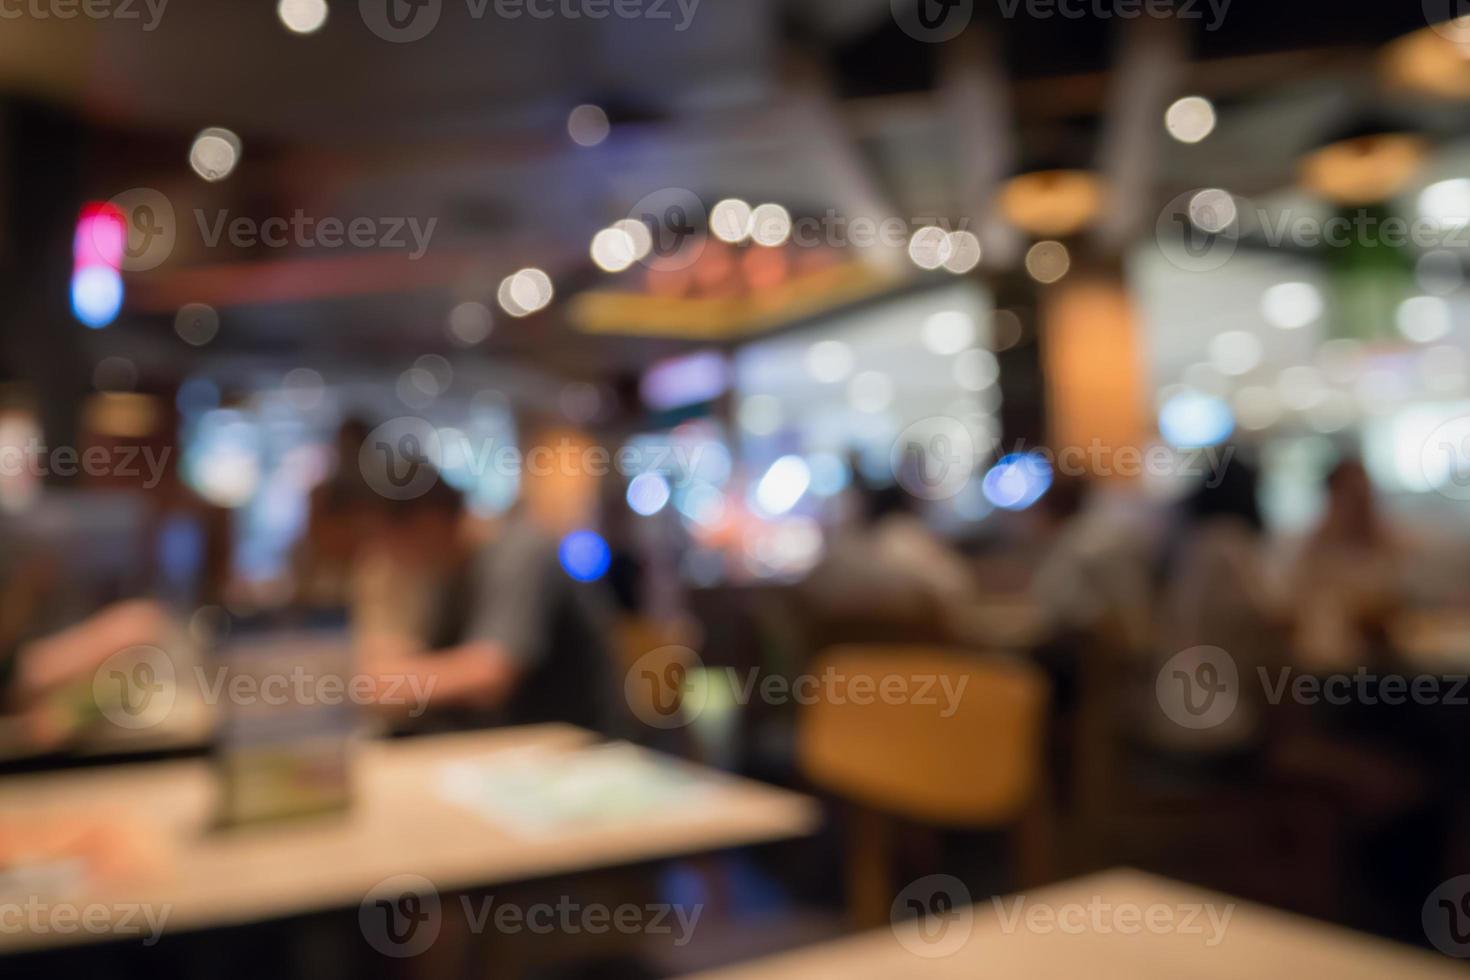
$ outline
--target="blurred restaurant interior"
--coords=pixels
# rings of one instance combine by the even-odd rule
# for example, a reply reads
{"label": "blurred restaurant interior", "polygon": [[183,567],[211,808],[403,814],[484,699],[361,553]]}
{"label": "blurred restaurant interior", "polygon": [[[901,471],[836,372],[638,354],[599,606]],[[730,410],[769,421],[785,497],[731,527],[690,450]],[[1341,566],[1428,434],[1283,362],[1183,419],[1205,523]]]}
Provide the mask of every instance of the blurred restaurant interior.
{"label": "blurred restaurant interior", "polygon": [[57,978],[531,978],[1460,976],[1470,950],[1470,682],[1470,19],[1455,2],[1166,0],[0,0],[0,976]]}

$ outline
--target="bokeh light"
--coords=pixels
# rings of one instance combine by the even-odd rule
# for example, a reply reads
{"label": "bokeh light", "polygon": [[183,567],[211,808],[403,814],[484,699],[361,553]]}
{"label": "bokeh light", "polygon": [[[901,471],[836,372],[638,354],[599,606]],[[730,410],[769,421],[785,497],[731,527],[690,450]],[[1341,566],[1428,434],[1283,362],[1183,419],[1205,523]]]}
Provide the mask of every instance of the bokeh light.
{"label": "bokeh light", "polygon": [[585,147],[595,146],[605,141],[610,133],[610,123],[604,110],[593,104],[584,104],[576,107],[568,114],[567,129],[572,140],[579,145]]}
{"label": "bokeh light", "polygon": [[982,490],[987,501],[995,507],[1013,511],[1023,510],[1031,506],[1044,495],[1051,485],[1053,478],[1051,465],[1040,453],[1031,452],[1007,454],[988,470],[982,481]]}
{"label": "bokeh light", "polygon": [[1200,96],[1189,96],[1179,99],[1169,106],[1165,114],[1165,126],[1170,135],[1179,142],[1189,144],[1199,143],[1210,135],[1214,130],[1217,122],[1215,108],[1209,100]]}
{"label": "bokeh light", "polygon": [[1228,404],[1217,397],[1198,392],[1186,391],[1170,397],[1160,408],[1158,423],[1160,433],[1169,444],[1179,449],[1198,448],[1220,444],[1230,437],[1235,427],[1235,418]]}
{"label": "bokeh light", "polygon": [[240,138],[230,130],[219,127],[210,127],[200,132],[193,141],[189,155],[189,165],[199,176],[210,182],[216,182],[227,178],[238,164],[242,151]]}
{"label": "bokeh light", "polygon": [[558,548],[559,562],[568,575],[577,581],[588,582],[600,579],[609,569],[611,562],[611,551],[606,541],[596,532],[590,529],[580,529],[569,533],[562,538]]}
{"label": "bokeh light", "polygon": [[277,7],[277,15],[283,25],[292,32],[298,34],[310,34],[320,29],[326,22],[329,12],[326,0],[279,0]]}

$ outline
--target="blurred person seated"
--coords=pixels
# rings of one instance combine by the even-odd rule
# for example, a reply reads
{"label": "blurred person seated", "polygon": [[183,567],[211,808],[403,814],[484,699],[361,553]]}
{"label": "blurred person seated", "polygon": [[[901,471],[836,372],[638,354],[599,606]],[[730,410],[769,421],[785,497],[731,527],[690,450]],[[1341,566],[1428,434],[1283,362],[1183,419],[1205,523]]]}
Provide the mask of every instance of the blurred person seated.
{"label": "blurred person seated", "polygon": [[1386,626],[1405,603],[1401,588],[1402,557],[1400,548],[1381,518],[1368,473],[1359,461],[1348,458],[1333,468],[1326,478],[1327,503],[1325,513],[1297,556],[1291,576],[1291,590],[1298,615],[1293,647],[1298,660],[1307,668],[1342,669],[1368,665],[1385,646]]}
{"label": "blurred person seated", "polygon": [[[153,600],[135,599],[111,604],[77,623],[54,632],[28,635],[27,628],[8,620],[0,654],[0,704],[9,736],[25,751],[49,751],[62,749],[79,733],[95,720],[99,711],[93,681],[96,670],[113,655],[133,647],[163,645],[172,625],[163,607]],[[7,605],[17,593],[9,587],[6,591]]]}
{"label": "blurred person seated", "polygon": [[[1273,670],[1285,664],[1289,608],[1282,591],[1271,584],[1255,466],[1233,452],[1220,471],[1212,474],[1185,500],[1163,562],[1158,614],[1158,655],[1161,663],[1183,652],[1209,646],[1223,650],[1236,667],[1238,703],[1216,723],[1194,728],[1177,723],[1158,710],[1149,711],[1148,737],[1155,747],[1192,758],[1196,764],[1215,763],[1228,770],[1234,762],[1249,763],[1257,759],[1267,737],[1264,687],[1257,669]],[[1157,669],[1145,677],[1152,699]]]}
{"label": "blurred person seated", "polygon": [[382,501],[369,486],[359,466],[359,453],[371,430],[367,421],[349,417],[339,427],[335,437],[335,467],[331,475],[310,492],[305,532],[293,555],[293,574],[298,602],[310,609],[331,609],[345,607],[350,594],[358,550],[362,543],[371,537],[380,518]]}
{"label": "blurred person seated", "polygon": [[147,543],[145,589],[176,610],[191,610],[200,605],[222,605],[231,583],[233,560],[233,510],[208,502],[185,483],[180,470],[181,452],[173,452],[159,486],[143,493],[149,505],[145,526],[145,539]]}
{"label": "blurred person seated", "polygon": [[465,532],[459,493],[437,480],[425,494],[406,501],[386,501],[386,520],[381,535],[364,549],[354,589],[353,635],[366,669],[383,681],[383,692],[400,690],[392,678],[414,676],[430,702],[421,718],[406,717],[416,705],[385,705],[405,731],[431,731],[561,721],[604,732],[611,731],[613,702],[607,609],[594,584],[577,582],[560,566],[557,541],[519,504],[507,516],[489,544],[476,544]]}
{"label": "blurred person seated", "polygon": [[[1082,477],[1060,473],[1032,511],[1043,533],[1042,554],[1029,583],[1029,594],[1038,612],[1039,630],[1030,655],[1051,680],[1053,729],[1049,749],[1058,800],[1070,798],[1081,741],[1091,736],[1077,726],[1112,716],[1111,696],[1146,649],[1151,638],[1152,599],[1144,530]],[[1082,703],[1084,697],[1101,706],[1089,714]]]}
{"label": "blurred person seated", "polygon": [[1151,601],[1146,558],[1137,541],[1142,529],[1130,526],[1083,477],[1059,473],[1034,510],[1046,537],[1043,554],[1030,582],[1029,592],[1041,615],[1046,633],[1052,642],[1092,638],[1104,640],[1123,653],[1142,652],[1149,640]]}
{"label": "blurred person seated", "polygon": [[900,486],[859,489],[855,519],[831,534],[825,556],[804,585],[803,591],[829,615],[837,616],[896,617],[933,615],[947,603],[972,600],[976,590],[974,577],[964,557],[922,520],[910,495]]}

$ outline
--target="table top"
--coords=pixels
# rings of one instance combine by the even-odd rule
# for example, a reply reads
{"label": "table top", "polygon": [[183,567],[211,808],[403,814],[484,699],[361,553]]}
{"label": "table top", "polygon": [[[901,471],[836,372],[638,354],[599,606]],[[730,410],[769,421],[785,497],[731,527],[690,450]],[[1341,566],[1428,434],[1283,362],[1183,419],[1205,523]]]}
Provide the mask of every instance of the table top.
{"label": "table top", "polygon": [[[570,726],[546,725],[360,745],[356,753],[354,806],[346,813],[222,831],[210,830],[218,789],[208,760],[199,759],[0,778],[0,811],[9,819],[42,819],[60,813],[131,819],[173,849],[155,871],[62,899],[73,906],[168,905],[167,933],[229,925],[324,909],[356,906],[381,880],[399,874],[425,875],[440,891],[492,885],[799,836],[815,831],[820,814],[810,798],[690,764],[687,769],[704,785],[690,801],[622,821],[531,835],[495,823],[442,795],[440,783],[445,764],[493,759],[499,753],[530,749],[571,753],[595,743],[593,734]],[[0,954],[107,938],[82,931],[66,934],[0,930]]]}
{"label": "table top", "polygon": [[[927,942],[913,921],[699,976],[703,980],[891,980],[896,977],[971,980],[976,977],[1019,978],[1087,977],[1091,980],[1174,980],[1183,976],[1198,980],[1298,980],[1309,977],[1331,977],[1335,980],[1379,980],[1386,977],[1465,978],[1465,963],[1136,871],[1114,870],[1066,882],[1023,895],[984,901],[952,913],[947,926],[954,934],[933,929]],[[1150,914],[1159,916],[1155,930],[1142,925]],[[1163,928],[1163,910],[1168,909],[1175,927]],[[974,913],[968,933],[964,927],[968,911]],[[1138,907],[1136,919],[1123,909]]]}

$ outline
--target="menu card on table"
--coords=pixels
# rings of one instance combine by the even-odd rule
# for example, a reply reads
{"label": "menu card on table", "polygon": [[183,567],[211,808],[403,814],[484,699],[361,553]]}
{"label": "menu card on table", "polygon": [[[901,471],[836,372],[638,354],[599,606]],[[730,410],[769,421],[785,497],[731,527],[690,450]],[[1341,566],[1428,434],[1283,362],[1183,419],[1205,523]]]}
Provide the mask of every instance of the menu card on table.
{"label": "menu card on table", "polygon": [[215,760],[221,787],[219,822],[231,825],[339,810],[348,807],[351,797],[350,753],[357,719],[354,705],[347,693],[352,661],[350,644],[339,631],[264,632],[228,642],[219,652],[207,683],[218,686],[209,695],[218,699],[221,722]]}

